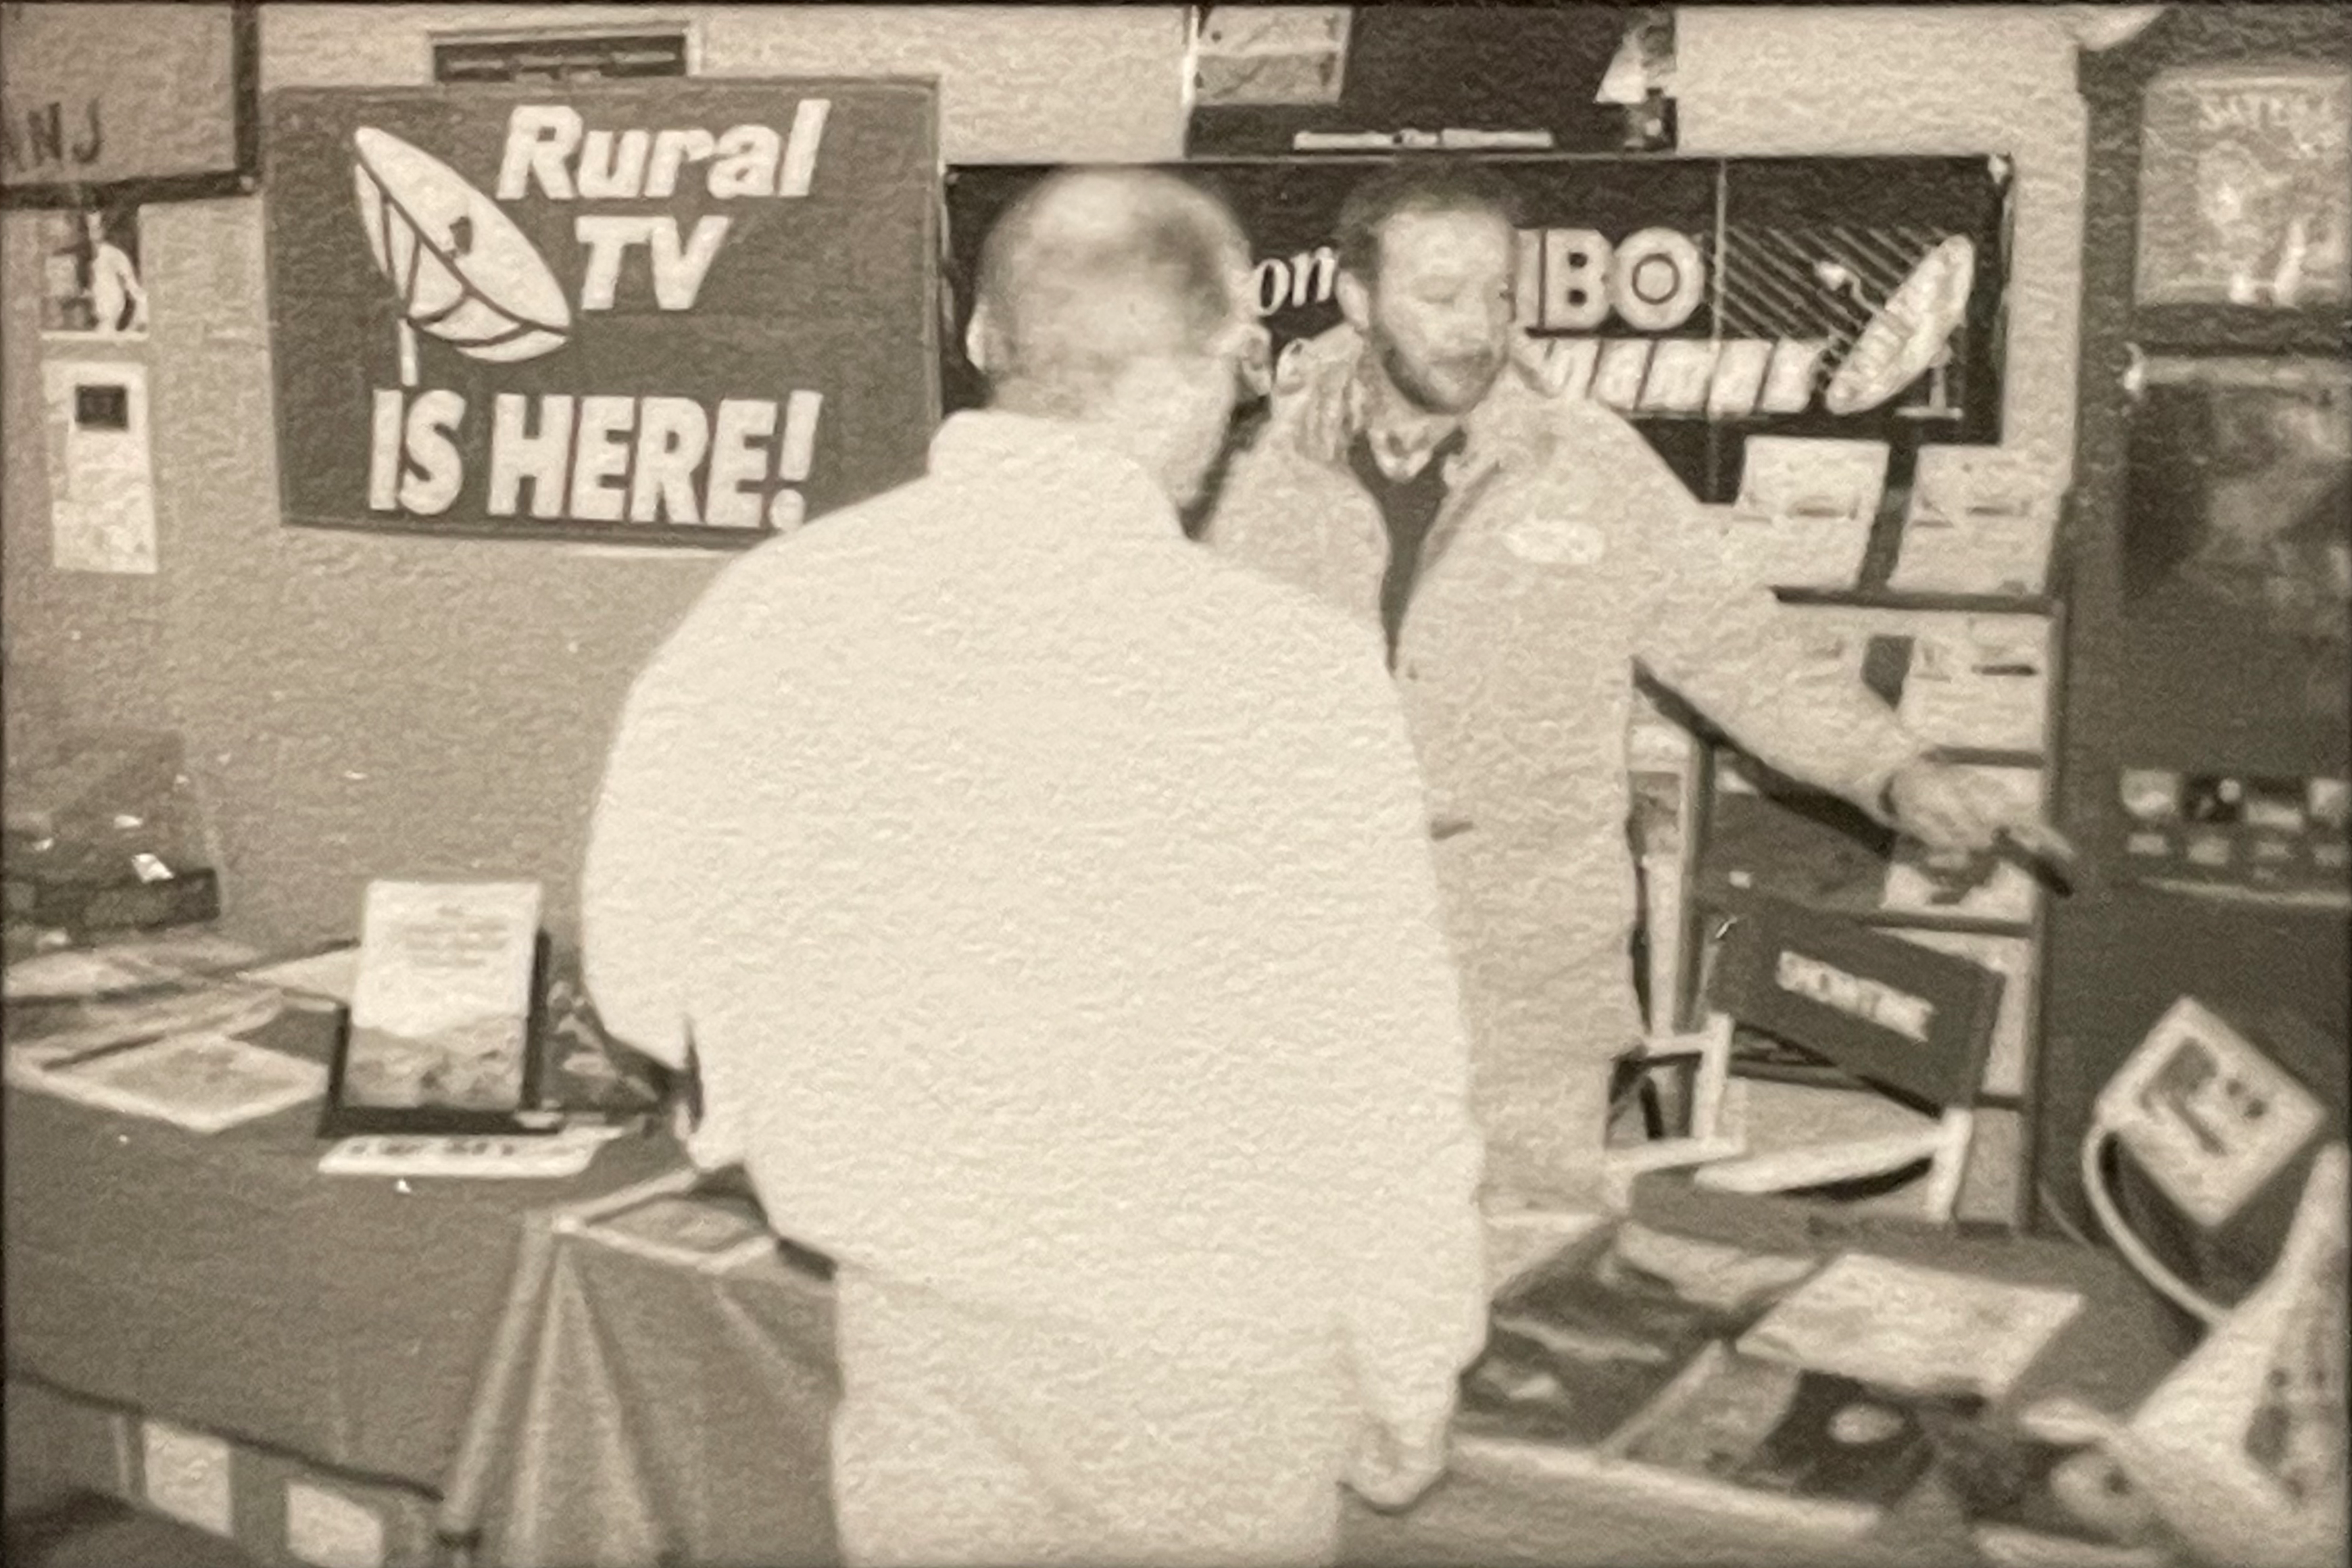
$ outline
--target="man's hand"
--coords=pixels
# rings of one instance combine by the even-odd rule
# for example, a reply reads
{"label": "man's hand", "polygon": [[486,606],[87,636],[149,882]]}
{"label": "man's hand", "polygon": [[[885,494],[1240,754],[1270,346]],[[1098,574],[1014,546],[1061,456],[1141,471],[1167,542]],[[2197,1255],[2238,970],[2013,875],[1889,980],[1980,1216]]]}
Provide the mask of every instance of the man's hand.
{"label": "man's hand", "polygon": [[1401,1434],[1385,1423],[1368,1420],[1345,1477],[1349,1487],[1378,1510],[1399,1511],[1410,1507],[1440,1478],[1445,1467],[1447,1423],[1442,1421],[1427,1430]]}
{"label": "man's hand", "polygon": [[1949,855],[1988,852],[2004,835],[2031,854],[2068,859],[2072,853],[2063,837],[2042,822],[2032,805],[2018,803],[1981,773],[1922,757],[1905,763],[1890,776],[1885,797],[1895,826],[1934,851]]}

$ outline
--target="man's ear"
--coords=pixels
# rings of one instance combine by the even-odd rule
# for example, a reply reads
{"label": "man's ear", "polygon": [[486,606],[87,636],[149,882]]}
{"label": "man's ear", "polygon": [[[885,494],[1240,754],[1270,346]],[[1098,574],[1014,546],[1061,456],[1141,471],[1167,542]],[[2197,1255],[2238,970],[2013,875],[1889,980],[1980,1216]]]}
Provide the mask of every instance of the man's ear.
{"label": "man's ear", "polygon": [[990,372],[988,345],[992,336],[992,324],[987,306],[983,302],[976,303],[965,334],[964,345],[970,363],[984,375]]}
{"label": "man's ear", "polygon": [[1335,291],[1343,317],[1349,324],[1360,333],[1368,330],[1371,315],[1370,290],[1365,282],[1352,273],[1342,271],[1337,279]]}

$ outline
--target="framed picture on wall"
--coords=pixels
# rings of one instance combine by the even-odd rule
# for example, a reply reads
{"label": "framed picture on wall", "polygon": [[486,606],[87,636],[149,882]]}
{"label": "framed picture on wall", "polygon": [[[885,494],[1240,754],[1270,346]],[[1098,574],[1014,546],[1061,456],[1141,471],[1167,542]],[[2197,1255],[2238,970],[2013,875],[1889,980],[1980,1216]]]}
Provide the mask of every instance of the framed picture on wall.
{"label": "framed picture on wall", "polygon": [[215,198],[252,193],[259,181],[258,11],[250,0],[232,4],[9,5],[0,8],[0,206],[68,208]]}
{"label": "framed picture on wall", "polygon": [[41,330],[44,337],[138,342],[149,334],[149,301],[142,273],[141,212],[136,205],[118,205],[45,213],[37,216],[41,272]]}
{"label": "framed picture on wall", "polygon": [[2347,132],[2352,132],[2352,77],[2326,66],[2233,65],[2179,68],[2158,75],[2147,89],[2142,128],[2137,295],[2145,305],[2222,305],[2290,309],[2352,300],[2352,161],[2347,161]]}

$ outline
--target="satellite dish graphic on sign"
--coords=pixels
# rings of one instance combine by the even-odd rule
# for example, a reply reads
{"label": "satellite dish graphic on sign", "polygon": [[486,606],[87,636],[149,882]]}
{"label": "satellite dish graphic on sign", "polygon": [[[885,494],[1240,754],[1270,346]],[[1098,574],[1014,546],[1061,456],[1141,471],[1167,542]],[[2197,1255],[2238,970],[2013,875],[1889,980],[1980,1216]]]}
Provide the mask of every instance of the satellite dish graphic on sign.
{"label": "satellite dish graphic on sign", "polygon": [[[1935,247],[1875,310],[1826,389],[1823,403],[1830,413],[1846,416],[1886,404],[1927,371],[1937,373],[1926,416],[1950,416],[1944,384],[1952,334],[1964,322],[1974,280],[1974,246],[1966,237],[1954,236]],[[1829,288],[1843,289],[1867,307],[1851,270],[1832,261],[1818,265],[1816,274]]]}
{"label": "satellite dish graphic on sign", "polygon": [[354,174],[360,213],[375,261],[402,300],[402,376],[404,385],[415,383],[415,331],[426,332],[477,360],[516,363],[547,353],[568,341],[572,314],[562,287],[525,235],[496,204],[441,161],[393,135],[369,126],[353,132]]}

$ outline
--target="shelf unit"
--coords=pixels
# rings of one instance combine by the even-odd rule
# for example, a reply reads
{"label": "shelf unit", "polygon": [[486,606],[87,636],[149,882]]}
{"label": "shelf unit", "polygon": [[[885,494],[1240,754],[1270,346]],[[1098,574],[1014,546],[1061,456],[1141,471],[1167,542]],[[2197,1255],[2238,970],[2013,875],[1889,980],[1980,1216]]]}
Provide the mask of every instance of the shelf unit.
{"label": "shelf unit", "polygon": [[[1675,997],[1677,1025],[1688,1025],[1701,1008],[1708,951],[1726,921],[1758,895],[1775,897],[1986,963],[2007,976],[2001,1018],[1978,1102],[1979,1131],[1958,1213],[1961,1220],[2019,1226],[2030,1212],[2040,984],[2046,966],[2048,890],[2020,865],[1992,862],[1991,880],[1965,894],[1941,892],[1913,850],[1847,803],[1765,775],[1719,738],[1700,737],[1689,783],[1694,804]],[[1932,743],[1945,731],[1912,717],[1903,700],[1924,645],[1966,648],[1979,631],[2026,636],[2035,650],[2032,700],[1997,720],[2001,744],[1987,744],[1968,724],[1931,752],[1942,760],[2015,775],[2046,815],[2053,812],[2052,759],[2060,748],[2061,656],[2066,633],[2063,579],[2042,574],[2049,589],[2031,595],[1902,590],[1885,585],[1897,560],[1907,494],[1890,489],[1854,586],[1779,586],[1773,590],[1801,637],[1814,632]],[[1836,1068],[1759,1037],[1736,1037],[1737,1070],[1744,1079],[1826,1096],[1844,1092],[1857,1110],[1884,1105]],[[2053,525],[2049,574],[2056,574],[2063,517]],[[1931,721],[1973,718],[1965,704]]]}

